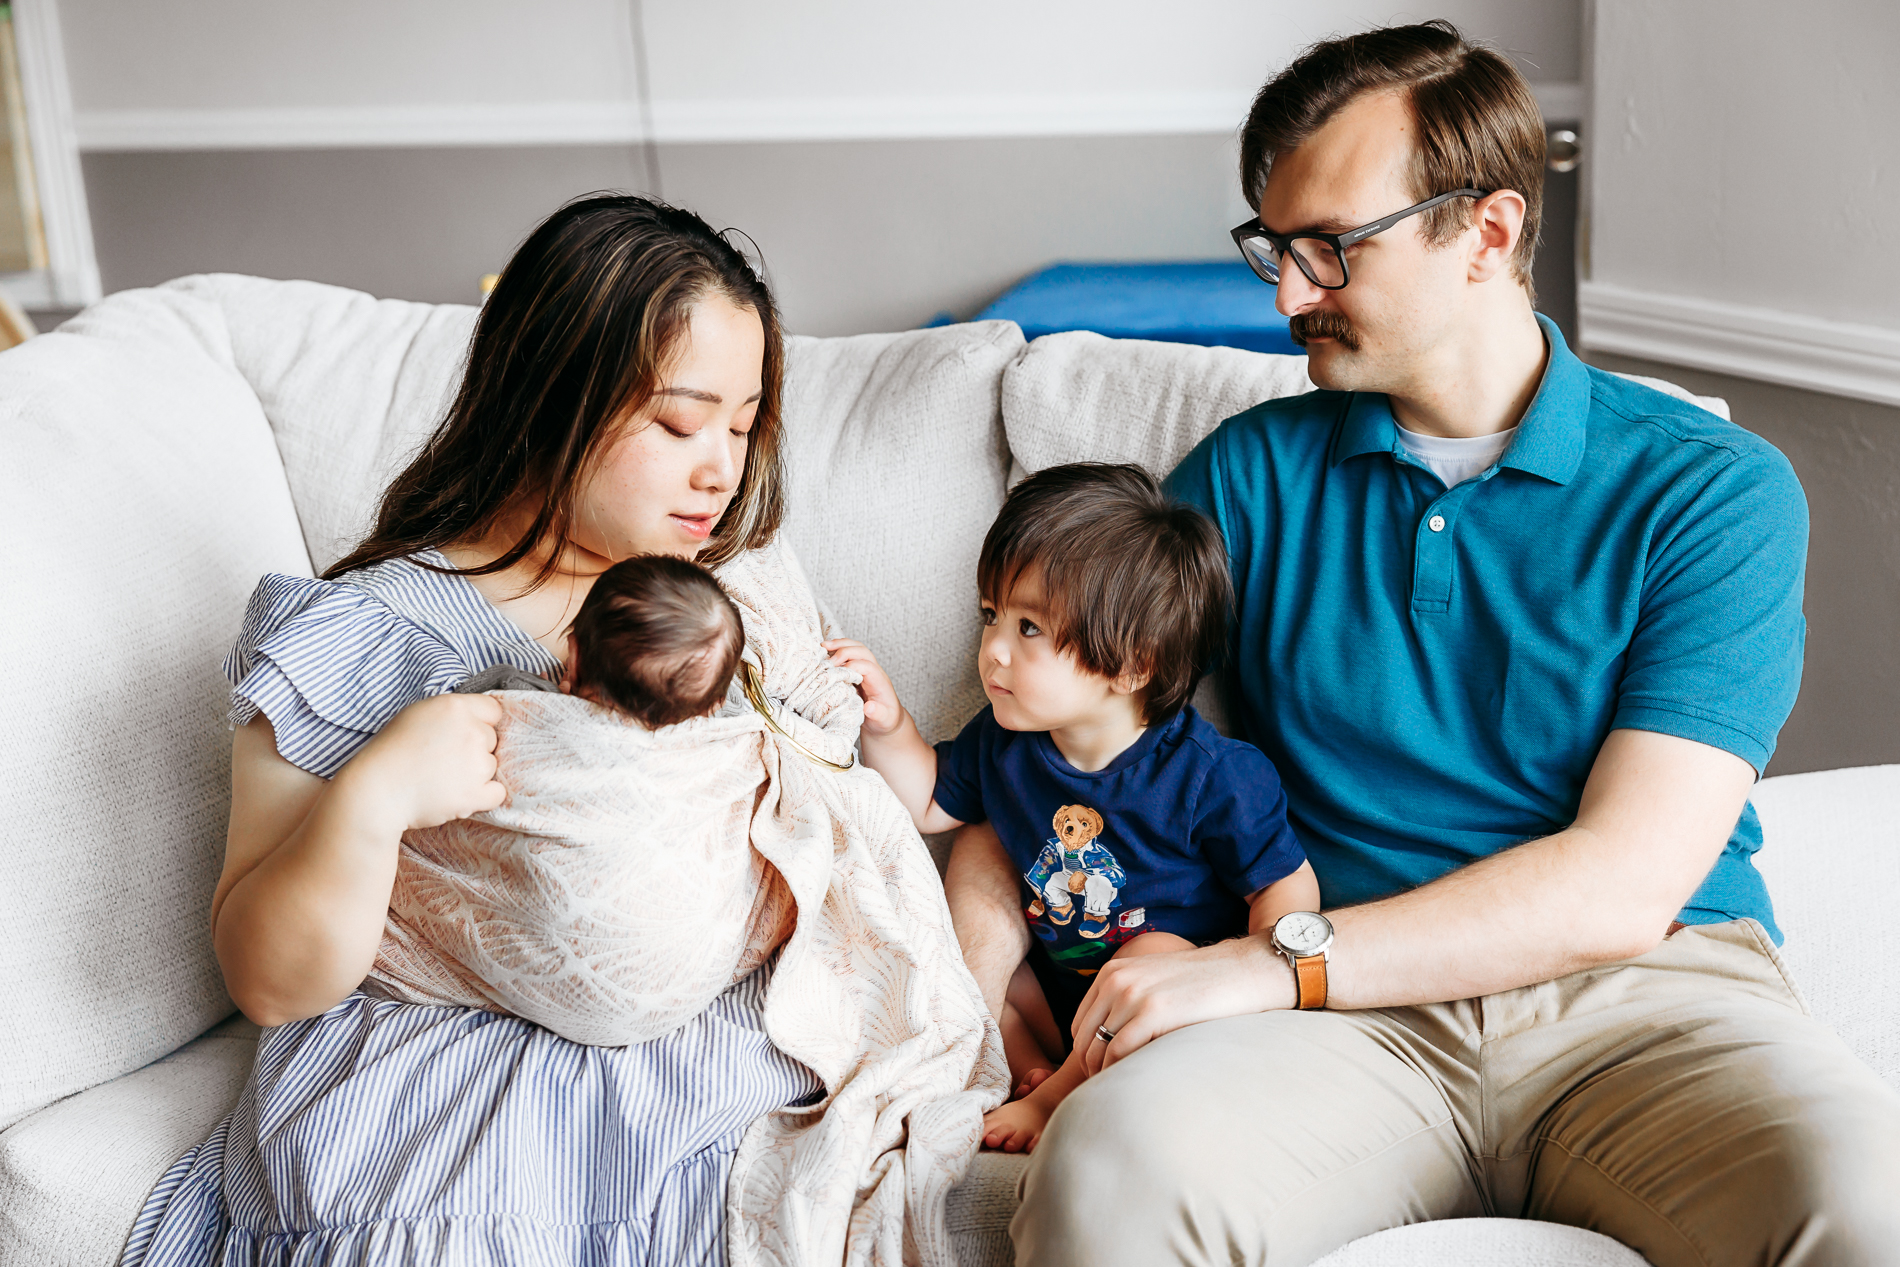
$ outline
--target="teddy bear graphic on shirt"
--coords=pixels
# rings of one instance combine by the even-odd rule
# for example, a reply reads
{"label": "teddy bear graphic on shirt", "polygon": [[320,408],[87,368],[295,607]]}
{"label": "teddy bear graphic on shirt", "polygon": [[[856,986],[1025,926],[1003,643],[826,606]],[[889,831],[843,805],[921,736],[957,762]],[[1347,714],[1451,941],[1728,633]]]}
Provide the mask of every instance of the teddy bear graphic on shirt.
{"label": "teddy bear graphic on shirt", "polygon": [[[1025,878],[1032,893],[1037,895],[1026,912],[1033,921],[1041,920],[1064,927],[1076,919],[1078,904],[1082,910],[1078,936],[1096,942],[1107,936],[1116,925],[1113,915],[1128,877],[1114,855],[1099,839],[1104,829],[1104,818],[1094,809],[1079,805],[1066,805],[1057,810],[1052,823],[1057,836],[1048,840]],[[1139,925],[1139,912],[1131,912],[1118,922],[1127,929]]]}

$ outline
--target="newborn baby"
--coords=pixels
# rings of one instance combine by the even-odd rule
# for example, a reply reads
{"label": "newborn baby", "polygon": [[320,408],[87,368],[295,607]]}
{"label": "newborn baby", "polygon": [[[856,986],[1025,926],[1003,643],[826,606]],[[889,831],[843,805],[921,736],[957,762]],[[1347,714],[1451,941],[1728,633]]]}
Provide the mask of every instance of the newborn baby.
{"label": "newborn baby", "polygon": [[599,576],[569,630],[568,666],[559,685],[505,664],[470,677],[457,692],[506,691],[496,755],[508,802],[493,812],[405,834],[384,940],[371,976],[387,994],[409,1001],[483,1006],[527,1017],[577,1041],[613,1045],[654,1037],[682,1023],[759,964],[789,934],[794,907],[777,873],[747,843],[768,777],[756,720],[711,717],[726,699],[746,643],[740,612],[714,575],[696,563],[668,556],[639,556],[618,563]]}
{"label": "newborn baby", "polygon": [[611,566],[598,577],[569,630],[567,668],[559,685],[510,665],[499,665],[472,676],[455,688],[457,693],[482,693],[498,690],[565,691],[617,711],[651,730],[705,716],[724,702],[745,644],[740,614],[717,580],[699,564],[671,556],[636,556]]}

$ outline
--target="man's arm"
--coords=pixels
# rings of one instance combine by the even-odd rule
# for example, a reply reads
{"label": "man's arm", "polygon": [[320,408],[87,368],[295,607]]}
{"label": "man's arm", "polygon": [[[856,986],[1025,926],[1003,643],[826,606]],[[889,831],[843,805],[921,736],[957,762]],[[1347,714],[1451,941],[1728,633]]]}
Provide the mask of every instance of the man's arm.
{"label": "man's arm", "polygon": [[945,876],[946,895],[962,954],[993,1016],[1000,1018],[1008,982],[1029,951],[1030,933],[1020,905],[1020,879],[994,828],[986,822],[965,826],[955,838]]}
{"label": "man's arm", "polygon": [[[1329,913],[1337,935],[1328,960],[1328,1007],[1338,1010],[1399,1006],[1475,997],[1533,984],[1652,950],[1725,847],[1756,776],[1750,763],[1719,748],[1660,733],[1621,729],[1610,733],[1591,769],[1574,823],[1562,832],[1496,854],[1405,894]],[[1094,1071],[1173,1029],[1210,1019],[1293,1006],[1296,993],[1290,968],[1262,934],[1195,951],[1112,961],[1103,967],[1075,1022],[1077,1035],[1103,1024],[1118,1036],[1105,1052],[1098,1043],[1084,1057]]]}

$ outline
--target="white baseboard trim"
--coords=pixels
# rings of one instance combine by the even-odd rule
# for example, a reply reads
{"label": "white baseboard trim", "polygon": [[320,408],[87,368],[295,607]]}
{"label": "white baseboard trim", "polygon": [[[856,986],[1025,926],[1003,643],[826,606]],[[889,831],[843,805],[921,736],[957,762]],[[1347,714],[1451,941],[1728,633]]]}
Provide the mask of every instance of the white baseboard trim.
{"label": "white baseboard trim", "polygon": [[1633,290],[1587,280],[1578,287],[1579,341],[1583,347],[1892,405],[1900,405],[1900,329],[1831,321],[1799,314]]}
{"label": "white baseboard trim", "polygon": [[[1233,133],[1245,116],[1252,95],[1246,92],[1212,91],[1054,96],[994,94],[962,97],[858,97],[654,102],[654,139],[665,143]],[[631,100],[257,109],[109,110],[82,112],[76,118],[79,146],[89,151],[625,144],[644,139],[638,108]],[[1575,119],[1583,94],[1577,84],[1534,85],[1549,118]]]}

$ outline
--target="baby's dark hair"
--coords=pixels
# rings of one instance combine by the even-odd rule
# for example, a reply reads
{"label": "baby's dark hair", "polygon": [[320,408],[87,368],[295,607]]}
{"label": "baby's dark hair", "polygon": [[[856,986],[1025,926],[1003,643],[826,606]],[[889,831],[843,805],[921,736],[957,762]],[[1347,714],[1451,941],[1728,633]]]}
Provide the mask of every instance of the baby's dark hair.
{"label": "baby's dark hair", "polygon": [[738,611],[716,579],[703,566],[674,556],[635,556],[611,566],[597,578],[572,625],[576,661],[571,689],[632,716],[650,729],[707,715],[725,699],[743,648],[743,628]]}
{"label": "baby's dark hair", "polygon": [[1198,510],[1169,498],[1145,469],[1129,464],[1078,463],[1048,468],[1023,480],[1011,491],[984,542],[978,564],[978,590],[987,603],[1002,603],[1026,572],[1040,573],[1045,634],[1088,671],[1112,679],[1133,671],[1150,677],[1142,694],[1144,721],[1151,726],[1171,717],[1187,704],[1202,675],[1223,654],[1234,595],[1225,545],[1216,526]]}

